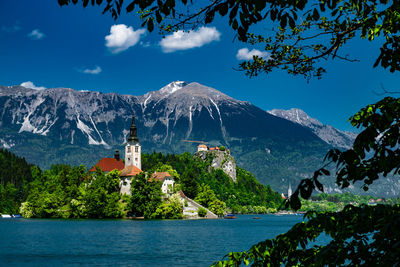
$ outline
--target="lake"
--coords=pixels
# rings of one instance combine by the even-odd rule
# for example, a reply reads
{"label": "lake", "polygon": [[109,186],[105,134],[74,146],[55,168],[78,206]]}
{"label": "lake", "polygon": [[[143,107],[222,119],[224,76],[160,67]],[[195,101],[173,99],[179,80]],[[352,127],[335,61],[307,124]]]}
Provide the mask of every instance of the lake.
{"label": "lake", "polygon": [[285,215],[281,216],[271,215],[257,215],[260,219],[253,219],[254,215],[239,215],[237,219],[231,220],[218,219],[214,220],[156,220],[150,221],[128,220],[73,220],[17,219],[0,219],[0,265],[15,266],[25,265],[34,266],[63,266],[86,265],[107,266],[111,265],[126,266],[207,266],[220,259],[230,251],[241,251],[249,249],[251,245],[285,232],[296,223],[302,221],[303,216]]}

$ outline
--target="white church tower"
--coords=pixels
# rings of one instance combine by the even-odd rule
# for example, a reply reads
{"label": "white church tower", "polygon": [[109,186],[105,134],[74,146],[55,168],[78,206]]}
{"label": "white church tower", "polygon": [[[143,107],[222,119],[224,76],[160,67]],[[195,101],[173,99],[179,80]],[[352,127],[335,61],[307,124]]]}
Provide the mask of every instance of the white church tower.
{"label": "white church tower", "polygon": [[135,117],[133,113],[132,122],[132,123],[130,127],[130,131],[126,146],[125,147],[125,167],[130,166],[135,166],[141,170],[141,146],[139,140],[137,136],[137,128],[135,124]]}

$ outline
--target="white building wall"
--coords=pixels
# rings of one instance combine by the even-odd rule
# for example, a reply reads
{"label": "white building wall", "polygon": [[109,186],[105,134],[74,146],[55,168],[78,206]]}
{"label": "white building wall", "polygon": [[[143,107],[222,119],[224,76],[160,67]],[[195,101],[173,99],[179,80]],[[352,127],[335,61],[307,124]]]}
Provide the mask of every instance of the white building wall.
{"label": "white building wall", "polygon": [[133,165],[141,169],[141,147],[140,143],[127,143],[125,147],[125,166],[131,166]]}
{"label": "white building wall", "polygon": [[131,195],[131,178],[129,177],[123,177],[125,178],[121,178],[120,191],[121,194]]}
{"label": "white building wall", "polygon": [[198,147],[198,151],[207,151],[207,148],[205,147]]}
{"label": "white building wall", "polygon": [[166,194],[167,196],[168,198],[172,192],[169,192],[169,188],[173,188],[174,184],[174,181],[172,177],[166,177],[163,182],[162,187],[162,193]]}

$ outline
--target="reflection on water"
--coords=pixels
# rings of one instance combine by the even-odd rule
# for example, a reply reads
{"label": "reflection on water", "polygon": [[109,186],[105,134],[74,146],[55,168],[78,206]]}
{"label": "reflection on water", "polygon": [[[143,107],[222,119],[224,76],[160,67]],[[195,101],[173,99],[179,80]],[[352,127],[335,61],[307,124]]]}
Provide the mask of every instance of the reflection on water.
{"label": "reflection on water", "polygon": [[252,215],[239,215],[237,219],[231,220],[168,220],[146,221],[116,220],[78,220],[0,219],[0,265],[28,265],[41,266],[84,265],[163,266],[208,266],[215,261],[220,259],[230,251],[240,251],[247,250],[251,245],[286,231],[293,225],[302,220],[302,216],[293,216],[257,215],[261,219],[254,220]]}

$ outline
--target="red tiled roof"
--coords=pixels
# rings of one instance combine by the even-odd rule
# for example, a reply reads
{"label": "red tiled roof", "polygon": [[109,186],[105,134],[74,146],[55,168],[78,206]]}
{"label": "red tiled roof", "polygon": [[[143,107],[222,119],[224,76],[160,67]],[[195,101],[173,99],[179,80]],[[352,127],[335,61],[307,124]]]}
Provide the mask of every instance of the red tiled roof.
{"label": "red tiled roof", "polygon": [[92,172],[96,170],[96,167],[98,167],[104,172],[109,172],[115,169],[119,170],[120,172],[123,168],[124,170],[124,164],[122,160],[117,160],[114,158],[103,158],[94,166],[89,170]]}
{"label": "red tiled roof", "polygon": [[156,173],[152,174],[151,178],[148,180],[153,180],[151,179],[157,180],[163,182],[166,176],[167,177],[173,177],[167,172],[154,172]]}
{"label": "red tiled roof", "polygon": [[142,172],[142,170],[141,170],[135,166],[133,165],[129,166],[126,167],[122,169],[124,170],[122,170],[120,175],[121,177],[134,176]]}
{"label": "red tiled roof", "polygon": [[207,146],[203,144],[199,144],[201,145],[198,145],[198,147],[207,148]]}

